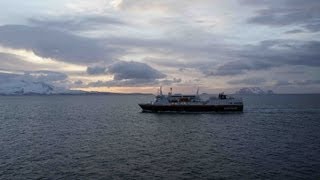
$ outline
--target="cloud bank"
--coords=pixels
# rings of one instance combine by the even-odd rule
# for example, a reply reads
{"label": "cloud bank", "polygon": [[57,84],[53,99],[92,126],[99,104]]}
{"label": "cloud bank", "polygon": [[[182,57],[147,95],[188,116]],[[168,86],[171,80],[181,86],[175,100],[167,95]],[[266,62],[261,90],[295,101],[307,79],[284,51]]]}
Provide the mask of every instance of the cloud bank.
{"label": "cloud bank", "polygon": [[316,32],[320,31],[320,13],[319,11],[320,5],[319,1],[315,0],[308,0],[304,1],[300,0],[289,0],[267,1],[257,1],[255,2],[251,0],[243,0],[243,2],[249,5],[258,5],[262,7],[257,12],[255,16],[248,19],[248,22],[251,23],[272,26],[278,27],[283,26],[299,26],[304,28],[312,32]]}
{"label": "cloud bank", "polygon": [[[45,7],[46,3],[40,4],[47,13],[39,10],[37,1],[30,0],[28,11],[24,8],[25,2],[20,4],[7,2],[11,7],[15,7],[20,12],[26,12],[23,17],[11,12],[0,12],[4,20],[0,27],[0,72],[13,76],[17,75],[25,81],[46,83],[69,88],[81,87],[84,91],[94,87],[136,87],[140,89],[162,85],[171,85],[180,87],[191,86],[202,86],[209,91],[238,88],[240,86],[265,86],[282,87],[282,92],[290,91],[292,86],[297,87],[297,91],[306,92],[319,92],[320,87],[318,82],[319,78],[320,41],[319,36],[320,3],[316,0],[301,0],[257,1],[253,0],[219,1],[215,0],[185,1],[180,0],[174,1],[133,1],[129,0],[115,1],[106,1],[96,0],[88,2],[75,0],[71,2],[66,0],[51,2],[49,7]],[[303,87],[308,84],[314,88],[309,90]],[[3,74],[2,79],[7,79]]]}
{"label": "cloud bank", "polygon": [[49,29],[41,27],[35,27],[20,25],[7,25],[3,26],[0,26],[0,44],[4,46],[17,49],[21,49],[32,50],[36,54],[42,57],[47,57],[57,59],[63,61],[77,63],[86,63],[94,61],[110,61],[113,57],[113,51],[101,45],[99,41],[92,39],[79,36],[65,32],[56,30]]}

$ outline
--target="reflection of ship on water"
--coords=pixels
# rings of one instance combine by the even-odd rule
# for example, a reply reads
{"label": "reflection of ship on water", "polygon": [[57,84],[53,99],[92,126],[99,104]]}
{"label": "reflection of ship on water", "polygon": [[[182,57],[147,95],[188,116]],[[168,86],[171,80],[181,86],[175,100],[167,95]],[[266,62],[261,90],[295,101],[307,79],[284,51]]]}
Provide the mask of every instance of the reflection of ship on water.
{"label": "reflection of ship on water", "polygon": [[206,100],[201,99],[199,95],[199,88],[196,94],[194,95],[172,94],[172,87],[167,95],[163,95],[161,86],[159,90],[159,95],[156,96],[154,100],[149,103],[139,104],[143,111],[144,112],[208,112],[231,111],[243,111],[243,103],[242,99],[228,96],[223,93],[219,93],[218,97],[211,97]]}

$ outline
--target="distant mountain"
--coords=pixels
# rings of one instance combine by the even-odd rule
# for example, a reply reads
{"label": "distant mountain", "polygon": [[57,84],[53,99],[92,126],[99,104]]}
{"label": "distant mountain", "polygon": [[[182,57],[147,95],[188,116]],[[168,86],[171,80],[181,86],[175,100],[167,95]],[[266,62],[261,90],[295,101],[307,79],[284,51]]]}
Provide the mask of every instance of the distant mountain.
{"label": "distant mountain", "polygon": [[0,84],[0,95],[42,95],[61,94],[78,94],[85,93],[82,91],[78,91],[68,90],[64,88],[56,87],[52,85],[42,82],[37,82],[22,80],[15,80],[17,81],[13,81]]}
{"label": "distant mountain", "polygon": [[41,82],[34,82],[22,80],[18,81],[14,81],[0,84],[0,94],[5,95],[14,95],[33,94],[52,94],[54,91],[54,87],[51,85]]}
{"label": "distant mountain", "polygon": [[258,87],[245,87],[247,88],[242,88],[234,93],[237,94],[256,94],[260,95],[267,94],[273,94],[275,93],[271,90],[269,90],[265,91]]}
{"label": "distant mountain", "polygon": [[126,95],[146,95],[142,93],[120,93],[100,92],[96,92],[94,91],[90,92],[78,90],[71,90],[59,87],[56,87],[52,85],[42,82],[37,82],[22,80],[14,80],[16,81],[12,81],[3,83],[0,82],[0,95],[107,95],[111,94]]}

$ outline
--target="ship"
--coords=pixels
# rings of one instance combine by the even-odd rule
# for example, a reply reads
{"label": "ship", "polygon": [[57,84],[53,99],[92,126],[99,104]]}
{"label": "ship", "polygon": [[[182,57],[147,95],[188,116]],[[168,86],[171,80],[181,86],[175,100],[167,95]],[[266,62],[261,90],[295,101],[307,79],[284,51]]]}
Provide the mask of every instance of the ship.
{"label": "ship", "polygon": [[170,88],[170,91],[167,96],[162,93],[162,87],[160,87],[159,92],[156,96],[154,100],[148,103],[143,103],[138,105],[142,108],[142,112],[190,112],[194,113],[199,112],[243,112],[243,102],[241,98],[235,98],[231,96],[227,95],[223,93],[218,94],[218,96],[212,96],[207,99],[202,99],[199,94],[199,87],[197,90],[196,94],[191,95],[175,94],[172,93],[172,88]]}

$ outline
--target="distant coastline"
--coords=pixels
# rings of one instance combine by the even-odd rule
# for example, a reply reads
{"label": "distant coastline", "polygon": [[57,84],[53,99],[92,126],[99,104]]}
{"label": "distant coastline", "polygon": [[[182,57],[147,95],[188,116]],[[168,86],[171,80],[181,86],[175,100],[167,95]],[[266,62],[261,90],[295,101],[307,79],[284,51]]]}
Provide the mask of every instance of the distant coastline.
{"label": "distant coastline", "polygon": [[[103,96],[108,95],[150,95],[148,96],[153,95],[154,97],[154,94],[150,93],[121,93],[103,92],[85,92],[81,93],[61,93],[47,94],[35,93],[17,94],[1,94],[0,92],[0,96],[90,96],[99,95]],[[320,95],[320,93],[285,93],[267,94],[244,94],[230,93],[230,95],[239,96],[269,96],[288,95]],[[200,95],[203,96],[214,96],[218,94],[219,93],[214,94],[216,93],[210,94],[212,93],[204,93]]]}
{"label": "distant coastline", "polygon": [[71,93],[73,92],[59,93],[46,94],[40,93],[33,93],[15,94],[6,94],[0,93],[0,96],[53,96],[62,95],[69,96],[67,95],[74,96],[82,96],[99,95],[154,95],[150,93],[121,93],[103,92],[92,92],[80,91],[82,92]]}

